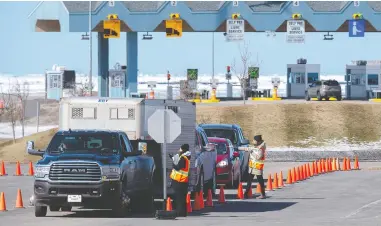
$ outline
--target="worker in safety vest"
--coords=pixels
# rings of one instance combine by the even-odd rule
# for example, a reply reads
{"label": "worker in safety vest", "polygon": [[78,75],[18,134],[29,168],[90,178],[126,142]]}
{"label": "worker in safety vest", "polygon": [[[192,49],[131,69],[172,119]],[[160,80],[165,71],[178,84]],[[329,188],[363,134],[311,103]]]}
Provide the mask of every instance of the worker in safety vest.
{"label": "worker in safety vest", "polygon": [[238,149],[243,151],[247,151],[250,152],[249,161],[249,175],[248,177],[246,190],[244,195],[245,195],[246,199],[248,196],[248,192],[251,187],[254,176],[256,176],[259,183],[261,187],[261,196],[257,197],[260,199],[264,199],[266,198],[265,191],[265,186],[263,177],[263,173],[265,157],[266,145],[264,141],[262,140],[262,136],[260,135],[256,135],[255,137],[254,135],[255,146],[243,147],[239,147]]}
{"label": "worker in safety vest", "polygon": [[174,156],[170,155],[173,161],[173,168],[170,177],[172,180],[172,186],[175,192],[175,203],[177,215],[180,216],[187,217],[186,198],[188,191],[188,184],[189,178],[190,162],[191,154],[189,151],[189,144],[183,144],[180,149],[178,154]]}

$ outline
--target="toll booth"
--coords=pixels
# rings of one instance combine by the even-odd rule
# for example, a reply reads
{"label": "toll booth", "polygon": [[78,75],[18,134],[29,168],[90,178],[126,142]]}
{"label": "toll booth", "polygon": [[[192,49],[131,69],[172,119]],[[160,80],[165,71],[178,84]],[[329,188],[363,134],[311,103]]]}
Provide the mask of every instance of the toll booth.
{"label": "toll booth", "polygon": [[109,70],[109,97],[121,98],[125,97],[129,97],[130,95],[128,92],[128,84],[127,71],[127,67],[125,66],[121,66],[118,64],[116,64],[115,68]]}
{"label": "toll booth", "polygon": [[60,100],[60,98],[65,97],[75,96],[76,94],[76,75],[74,70],[67,70],[62,66],[54,65],[51,71],[47,71],[46,73],[47,85],[47,98],[49,99]]}
{"label": "toll booth", "polygon": [[307,64],[307,59],[298,59],[296,64],[287,64],[287,98],[305,98],[305,92],[309,85],[316,81],[320,79],[320,64]]}
{"label": "toll booth", "polygon": [[369,99],[374,98],[376,94],[374,91],[380,89],[379,82],[380,84],[381,66],[380,62],[375,63],[362,60],[358,61],[354,61],[351,65],[346,65],[346,74],[345,78],[346,84],[346,93],[347,99]]}

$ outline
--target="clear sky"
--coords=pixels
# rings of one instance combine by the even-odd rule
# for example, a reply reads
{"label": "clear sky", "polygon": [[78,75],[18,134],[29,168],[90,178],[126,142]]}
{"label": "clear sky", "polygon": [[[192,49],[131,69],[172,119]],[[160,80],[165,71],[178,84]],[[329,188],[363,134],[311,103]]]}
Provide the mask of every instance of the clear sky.
{"label": "clear sky", "polygon": [[[81,33],[41,33],[33,32],[33,25],[27,18],[28,14],[32,11],[38,2],[0,2],[0,73],[19,75],[43,73],[45,69],[50,69],[53,64],[63,65],[80,73],[88,73],[88,41],[81,41]],[[321,63],[321,74],[345,74],[345,65],[352,60],[362,59],[369,60],[381,60],[381,34],[371,33],[366,33],[364,38],[349,38],[347,33],[333,33],[335,39],[331,41],[323,41],[323,33],[306,33],[306,44],[287,44],[285,34],[280,32],[274,37],[268,37],[263,33],[245,33],[245,39],[250,45],[250,49],[255,63],[257,54],[261,62],[260,75],[276,74],[285,75],[287,63],[295,63],[298,57],[307,58],[309,63]],[[153,33],[153,40],[147,41],[139,40],[139,72],[145,74],[164,74],[169,69],[173,75],[185,74],[187,68],[199,68],[199,74],[212,74],[212,33],[183,33],[182,39],[166,38],[164,33]],[[231,64],[234,58],[239,59],[238,43],[227,43],[222,33],[215,33],[215,73],[225,73],[226,66]],[[117,62],[126,62],[126,47],[125,34],[118,40],[110,40],[110,67]],[[97,75],[97,40],[94,36],[93,47],[93,74]]]}

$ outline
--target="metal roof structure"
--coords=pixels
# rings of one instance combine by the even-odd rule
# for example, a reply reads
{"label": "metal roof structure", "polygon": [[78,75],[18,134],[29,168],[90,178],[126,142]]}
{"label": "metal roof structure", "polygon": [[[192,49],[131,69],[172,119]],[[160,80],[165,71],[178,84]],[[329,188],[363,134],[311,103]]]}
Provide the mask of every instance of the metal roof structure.
{"label": "metal roof structure", "polygon": [[[227,19],[231,18],[231,14],[238,13],[246,20],[246,32],[267,31],[286,32],[286,20],[290,20],[293,13],[301,14],[306,23],[306,32],[348,32],[348,22],[354,13],[361,13],[366,21],[366,32],[374,32],[381,31],[381,2],[371,2],[361,1],[357,8],[352,1],[319,1],[299,2],[299,6],[294,6],[292,2],[282,1],[240,1],[238,6],[233,6],[232,1],[178,1],[176,6],[172,6],[169,1],[115,1],[115,6],[110,6],[108,2],[94,1],[91,6],[93,32],[103,32],[102,23],[108,14],[117,14],[122,22],[122,32],[165,32],[165,21],[171,13],[179,13],[183,23],[183,32],[225,32]],[[89,2],[71,1],[61,2],[40,2],[36,8],[30,13],[29,17],[36,31],[55,32],[63,31],[76,32],[84,32],[88,31]]]}

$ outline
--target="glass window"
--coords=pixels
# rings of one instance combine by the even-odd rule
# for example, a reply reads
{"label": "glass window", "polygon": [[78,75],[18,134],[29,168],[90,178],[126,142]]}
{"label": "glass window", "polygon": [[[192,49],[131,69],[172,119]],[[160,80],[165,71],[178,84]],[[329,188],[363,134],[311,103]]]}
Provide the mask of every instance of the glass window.
{"label": "glass window", "polygon": [[216,151],[217,149],[217,154],[223,155],[221,154],[227,154],[228,151],[227,148],[226,144],[222,143],[215,143]]}
{"label": "glass window", "polygon": [[299,84],[305,84],[305,73],[297,72],[293,73],[291,73],[292,83]]}
{"label": "glass window", "polygon": [[339,83],[335,80],[327,80],[329,81],[325,81],[324,80],[323,85],[332,86],[339,86]]}
{"label": "glass window", "polygon": [[132,152],[133,150],[133,149],[130,142],[129,141],[127,137],[128,137],[124,132],[123,135],[123,140],[126,145],[127,149],[127,152]]}
{"label": "glass window", "polygon": [[318,73],[308,73],[308,83],[312,83],[318,80]]}
{"label": "glass window", "polygon": [[227,141],[229,145],[229,153],[230,159],[232,159],[234,151],[234,147],[232,143],[228,138]]}
{"label": "glass window", "polygon": [[365,75],[352,74],[351,77],[352,86],[353,85],[365,85],[365,83],[364,79]]}
{"label": "glass window", "polygon": [[378,81],[379,77],[378,79],[378,74],[368,74],[368,85],[378,85]]}
{"label": "glass window", "polygon": [[232,142],[234,143],[232,144],[237,144],[238,142],[236,131],[231,129],[204,129],[208,137],[216,137],[228,139]]}
{"label": "glass window", "polygon": [[97,133],[95,134],[77,134],[69,135],[71,134],[59,135],[55,135],[49,145],[48,151],[52,153],[57,152],[62,153],[66,152],[85,153],[89,152],[94,153],[107,151],[106,152],[118,153],[118,149],[117,136],[111,134],[105,133]]}

